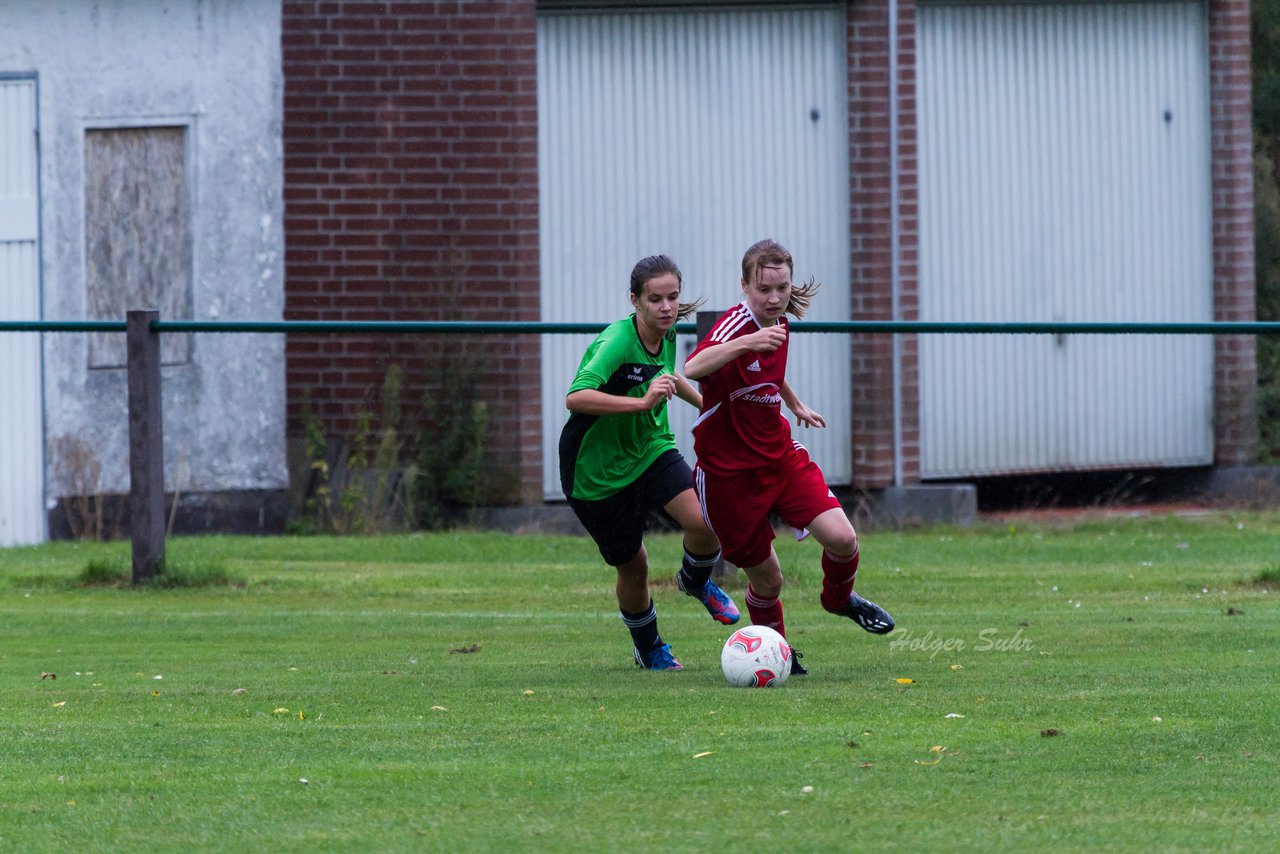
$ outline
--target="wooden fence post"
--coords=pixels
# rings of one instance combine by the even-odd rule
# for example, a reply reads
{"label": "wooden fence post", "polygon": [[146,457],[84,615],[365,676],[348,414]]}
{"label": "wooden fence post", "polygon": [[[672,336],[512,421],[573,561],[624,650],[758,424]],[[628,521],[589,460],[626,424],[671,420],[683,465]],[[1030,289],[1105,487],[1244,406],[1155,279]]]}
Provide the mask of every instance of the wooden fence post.
{"label": "wooden fence post", "polygon": [[132,581],[139,584],[157,575],[163,566],[165,549],[163,450],[160,335],[151,330],[150,324],[160,316],[157,310],[129,310],[127,314],[127,368],[130,471],[130,522],[132,542]]}

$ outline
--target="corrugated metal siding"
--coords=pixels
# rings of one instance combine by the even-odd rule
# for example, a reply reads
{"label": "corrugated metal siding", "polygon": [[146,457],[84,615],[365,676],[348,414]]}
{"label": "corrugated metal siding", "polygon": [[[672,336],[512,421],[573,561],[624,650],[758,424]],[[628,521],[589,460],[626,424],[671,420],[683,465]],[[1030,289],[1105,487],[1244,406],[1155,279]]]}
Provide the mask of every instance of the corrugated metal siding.
{"label": "corrugated metal siding", "polygon": [[[670,10],[634,13],[548,14],[540,17],[538,37],[542,318],[547,321],[607,323],[629,313],[629,272],[637,259],[651,254],[668,253],[682,266],[685,298],[707,297],[706,310],[723,310],[740,300],[740,260],[747,246],[768,235],[783,241],[795,254],[797,280],[814,275],[824,284],[809,319],[849,319],[847,92],[842,7],[798,9]],[[793,339],[788,378],[803,400],[828,418],[828,430],[797,432],[834,484],[851,481],[849,336],[808,334]],[[557,442],[565,417],[564,396],[591,336],[543,336],[544,487],[547,497],[559,497]],[[692,408],[678,401],[672,407],[672,423],[683,452],[692,463]],[[681,336],[680,362],[692,347],[692,336]]]}
{"label": "corrugated metal siding", "polygon": [[[37,185],[35,130],[35,82],[28,79],[0,79],[0,318],[11,320],[39,320]],[[43,451],[41,399],[41,366],[39,336],[31,333],[0,333],[0,546],[35,543],[44,540],[43,491]]]}
{"label": "corrugated metal siding", "polygon": [[[1039,4],[919,7],[920,317],[940,321],[1206,321],[1212,319],[1211,190],[1206,10],[1201,3]],[[925,336],[921,338],[922,475],[931,478],[1060,469],[1207,464],[1212,461],[1212,342],[1208,337],[1156,336],[970,336]]]}

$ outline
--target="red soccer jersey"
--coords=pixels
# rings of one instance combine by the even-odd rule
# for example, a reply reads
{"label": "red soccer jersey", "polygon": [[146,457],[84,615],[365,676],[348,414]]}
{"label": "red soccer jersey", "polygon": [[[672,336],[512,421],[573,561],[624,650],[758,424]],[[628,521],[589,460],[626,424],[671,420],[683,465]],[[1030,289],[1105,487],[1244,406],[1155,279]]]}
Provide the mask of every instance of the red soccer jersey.
{"label": "red soccer jersey", "polygon": [[[784,342],[776,351],[766,353],[748,352],[701,379],[702,411],[693,426],[695,452],[699,466],[711,473],[726,473],[761,467],[779,461],[792,452],[794,447],[789,423],[781,411],[781,389],[785,379],[788,343]],[[723,314],[691,355],[759,330],[759,324],[744,302]],[[784,315],[778,322],[788,323]]]}

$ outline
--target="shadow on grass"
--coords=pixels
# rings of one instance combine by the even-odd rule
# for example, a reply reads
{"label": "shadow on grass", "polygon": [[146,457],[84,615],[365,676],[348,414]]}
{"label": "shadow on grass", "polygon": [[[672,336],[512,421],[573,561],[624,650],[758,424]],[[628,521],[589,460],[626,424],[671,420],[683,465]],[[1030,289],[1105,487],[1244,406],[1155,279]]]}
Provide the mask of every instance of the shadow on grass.
{"label": "shadow on grass", "polygon": [[216,562],[186,563],[165,563],[157,574],[138,585],[133,584],[131,568],[117,561],[101,560],[91,560],[77,578],[71,581],[70,586],[77,588],[157,589],[183,589],[221,587],[245,588],[247,584],[244,579],[231,575],[224,566]]}

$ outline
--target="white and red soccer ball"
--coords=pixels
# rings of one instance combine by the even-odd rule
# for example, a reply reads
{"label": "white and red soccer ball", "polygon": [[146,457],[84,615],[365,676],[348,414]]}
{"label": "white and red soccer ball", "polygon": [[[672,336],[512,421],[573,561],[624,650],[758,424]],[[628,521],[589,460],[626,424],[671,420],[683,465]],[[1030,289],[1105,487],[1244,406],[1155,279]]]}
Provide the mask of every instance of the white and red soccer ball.
{"label": "white and red soccer ball", "polygon": [[727,640],[722,650],[721,661],[722,670],[728,682],[735,687],[781,687],[787,680],[791,672],[792,650],[783,636],[767,626],[750,625],[736,630]]}

